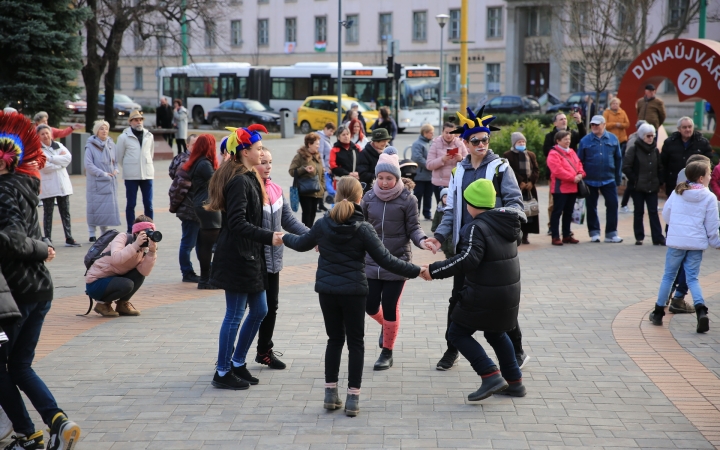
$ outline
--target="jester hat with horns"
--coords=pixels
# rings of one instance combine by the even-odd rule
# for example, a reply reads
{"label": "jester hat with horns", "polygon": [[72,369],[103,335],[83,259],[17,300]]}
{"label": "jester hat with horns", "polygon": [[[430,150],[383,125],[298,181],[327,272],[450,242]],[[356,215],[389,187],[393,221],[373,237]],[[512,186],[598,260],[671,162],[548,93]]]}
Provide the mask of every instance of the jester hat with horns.
{"label": "jester hat with horns", "polygon": [[[259,132],[268,133],[267,129],[261,124],[254,124],[244,128],[226,127],[231,133],[225,142],[225,147],[227,152],[234,155],[240,151],[249,148],[255,143],[262,140],[262,137]],[[221,149],[223,145],[221,141]]]}
{"label": "jester hat with horns", "polygon": [[[8,166],[11,166],[14,159],[17,158],[18,162],[15,170],[20,173],[40,178],[39,170],[45,166],[46,158],[42,150],[41,143],[34,126],[31,121],[21,114],[17,113],[8,113],[0,112],[0,159],[4,160]],[[30,162],[37,162],[37,165],[29,165]]]}
{"label": "jester hat with horns", "polygon": [[476,115],[468,106],[467,109],[467,117],[463,116],[460,112],[456,113],[460,121],[460,126],[451,132],[453,134],[460,134],[462,139],[467,141],[474,133],[485,132],[490,136],[491,131],[500,131],[500,128],[489,125],[496,118],[491,115],[482,116],[485,106],[483,106]]}

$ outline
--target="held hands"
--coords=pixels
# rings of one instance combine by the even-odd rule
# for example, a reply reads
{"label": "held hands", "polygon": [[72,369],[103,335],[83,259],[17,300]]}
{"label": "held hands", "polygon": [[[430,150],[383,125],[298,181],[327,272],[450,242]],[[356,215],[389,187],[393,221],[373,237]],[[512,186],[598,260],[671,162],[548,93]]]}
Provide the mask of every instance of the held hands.
{"label": "held hands", "polygon": [[433,237],[429,237],[424,240],[424,243],[426,247],[426,249],[428,244],[434,246],[435,250],[434,254],[441,246],[440,242],[435,238]]}
{"label": "held hands", "polygon": [[429,242],[429,238],[427,238],[420,242],[421,247],[432,252],[435,255],[437,251],[437,247],[431,242]]}
{"label": "held hands", "polygon": [[426,281],[430,281],[433,279],[432,278],[429,271],[429,266],[427,265],[423,265],[422,267],[421,265],[421,270],[419,276]]}
{"label": "held hands", "polygon": [[53,247],[48,247],[48,256],[45,262],[50,262],[55,258],[56,254],[56,253]]}
{"label": "held hands", "polygon": [[272,245],[275,246],[282,246],[283,242],[282,238],[284,234],[283,232],[274,232],[273,235]]}

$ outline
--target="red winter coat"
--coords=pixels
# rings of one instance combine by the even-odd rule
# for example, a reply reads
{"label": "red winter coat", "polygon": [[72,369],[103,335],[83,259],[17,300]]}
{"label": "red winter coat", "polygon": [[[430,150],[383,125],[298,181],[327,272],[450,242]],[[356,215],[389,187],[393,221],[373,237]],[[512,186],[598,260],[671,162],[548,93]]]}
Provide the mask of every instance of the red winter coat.
{"label": "red winter coat", "polygon": [[[550,151],[547,158],[547,165],[551,172],[550,189],[550,193],[561,193],[566,194],[577,193],[577,183],[574,182],[575,177],[579,172],[584,178],[586,174],[583,169],[582,163],[573,149],[566,153],[562,148],[555,146]],[[568,159],[573,162],[571,164]]]}
{"label": "red winter coat", "polygon": [[717,198],[720,199],[720,165],[717,165],[713,170],[711,176],[711,180],[709,186],[710,190],[714,193]]}

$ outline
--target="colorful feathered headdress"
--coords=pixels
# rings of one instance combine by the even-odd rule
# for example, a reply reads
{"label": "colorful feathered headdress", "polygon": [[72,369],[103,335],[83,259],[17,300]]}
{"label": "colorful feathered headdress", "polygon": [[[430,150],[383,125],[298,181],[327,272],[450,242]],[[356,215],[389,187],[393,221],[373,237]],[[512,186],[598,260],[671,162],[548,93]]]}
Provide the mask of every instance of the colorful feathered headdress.
{"label": "colorful feathered headdress", "polygon": [[259,132],[268,133],[267,129],[262,124],[254,124],[244,128],[225,127],[232,133],[228,136],[226,143],[226,148],[228,153],[233,154],[250,147],[256,142],[261,141],[262,137]]}
{"label": "colorful feathered headdress", "polygon": [[500,128],[489,125],[495,118],[494,116],[490,115],[483,116],[484,106],[476,114],[467,106],[467,117],[463,116],[460,112],[456,113],[460,121],[460,126],[450,133],[455,134],[461,134],[462,139],[467,140],[472,135],[479,132],[485,132],[489,134],[493,131],[500,131]]}
{"label": "colorful feathered headdress", "polygon": [[[31,121],[21,114],[17,113],[9,113],[11,114],[0,113],[0,159],[4,160],[10,166],[14,158],[18,157],[18,164],[15,171],[40,178],[39,169],[44,167],[46,159],[42,149],[40,140]],[[37,166],[27,164],[31,162],[38,162]]]}

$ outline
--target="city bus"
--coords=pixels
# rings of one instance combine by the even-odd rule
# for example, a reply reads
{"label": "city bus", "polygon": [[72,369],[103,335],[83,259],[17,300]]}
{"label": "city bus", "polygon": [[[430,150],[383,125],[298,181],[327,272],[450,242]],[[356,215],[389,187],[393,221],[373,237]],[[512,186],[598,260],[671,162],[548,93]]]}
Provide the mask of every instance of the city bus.
{"label": "city bus", "polygon": [[[247,98],[257,100],[277,111],[290,111],[294,116],[306,97],[317,95],[337,95],[337,63],[302,62],[289,66],[264,67],[241,63],[198,63],[180,67],[169,67],[161,69],[159,73],[162,98],[181,98],[196,122],[203,123],[209,110],[225,100],[233,98]],[[384,106],[390,106],[399,129],[418,127],[426,123],[439,124],[439,106],[440,94],[439,67],[413,66],[404,67],[398,80],[388,76],[387,68],[383,66],[368,66],[355,62],[342,62],[343,93],[350,97],[355,97],[375,109]],[[393,104],[393,88],[395,95]]]}

